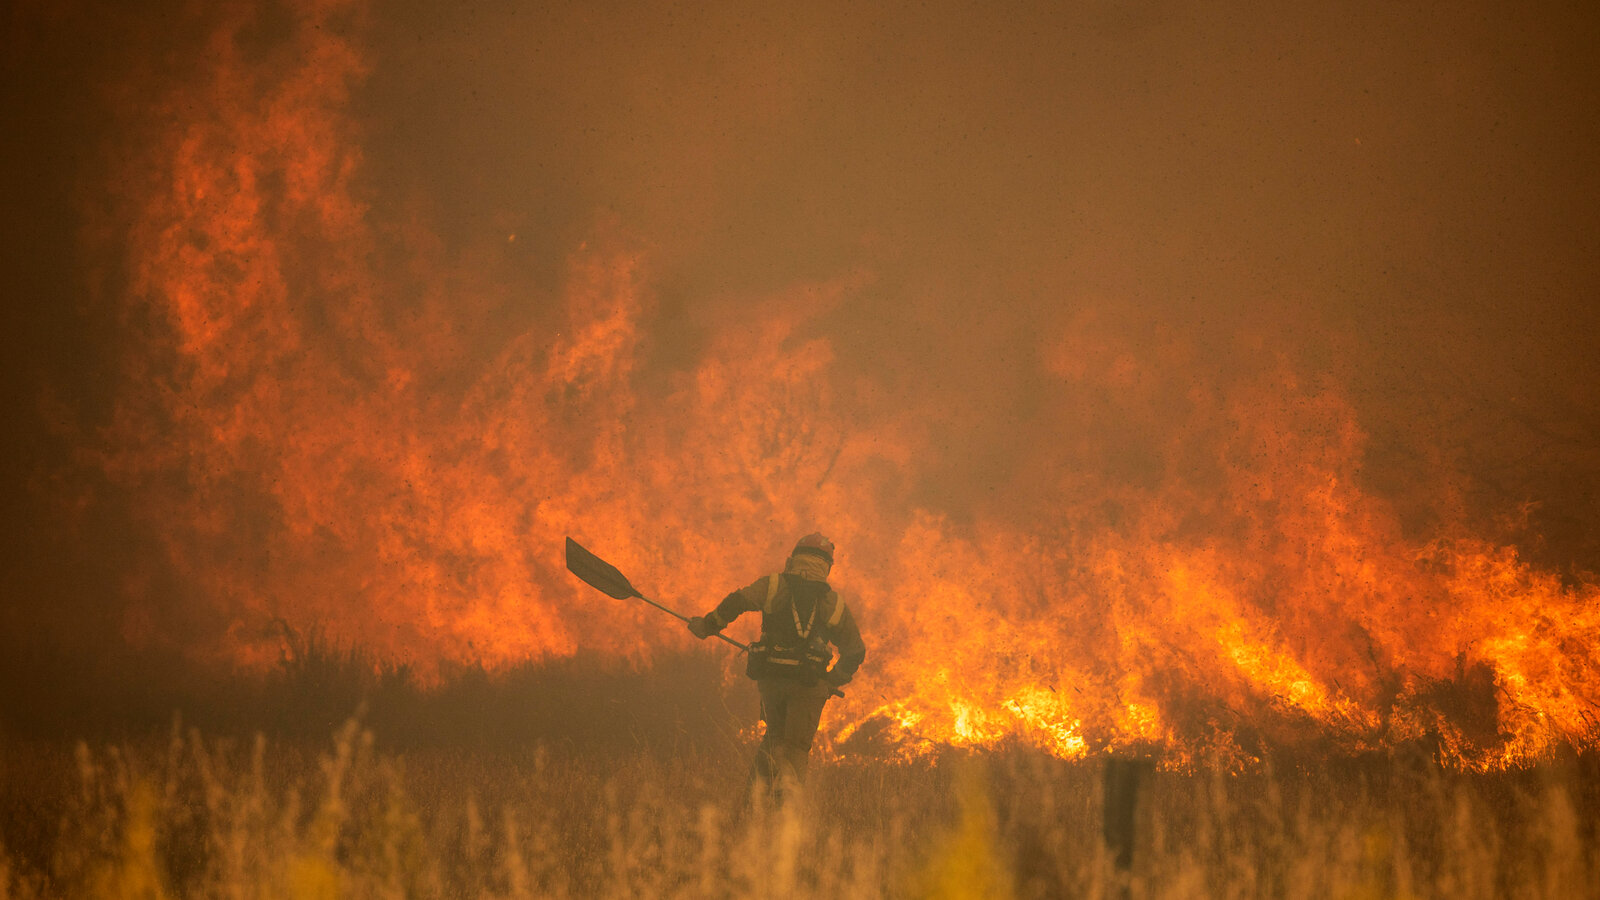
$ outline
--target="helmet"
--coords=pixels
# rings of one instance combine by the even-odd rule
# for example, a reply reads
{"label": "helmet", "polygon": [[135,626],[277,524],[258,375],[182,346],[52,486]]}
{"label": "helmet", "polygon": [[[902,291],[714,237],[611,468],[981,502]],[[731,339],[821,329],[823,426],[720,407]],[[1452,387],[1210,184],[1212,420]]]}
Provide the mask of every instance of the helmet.
{"label": "helmet", "polygon": [[834,543],[819,532],[814,532],[799,539],[794,548],[791,555],[807,554],[817,556],[825,560],[831,565],[834,559]]}

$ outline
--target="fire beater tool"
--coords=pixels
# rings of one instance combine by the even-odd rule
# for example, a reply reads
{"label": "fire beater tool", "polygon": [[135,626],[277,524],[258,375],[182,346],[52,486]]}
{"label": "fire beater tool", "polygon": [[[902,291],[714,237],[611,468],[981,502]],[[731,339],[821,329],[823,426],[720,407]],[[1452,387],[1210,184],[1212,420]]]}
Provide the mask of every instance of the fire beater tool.
{"label": "fire beater tool", "polygon": [[[638,592],[621,572],[568,537],[566,541],[566,565],[571,572],[587,584],[616,599],[638,599],[686,623],[689,618],[662,604],[648,598]],[[716,637],[748,654],[749,646],[717,632]],[[835,689],[832,695],[843,697],[842,691]]]}

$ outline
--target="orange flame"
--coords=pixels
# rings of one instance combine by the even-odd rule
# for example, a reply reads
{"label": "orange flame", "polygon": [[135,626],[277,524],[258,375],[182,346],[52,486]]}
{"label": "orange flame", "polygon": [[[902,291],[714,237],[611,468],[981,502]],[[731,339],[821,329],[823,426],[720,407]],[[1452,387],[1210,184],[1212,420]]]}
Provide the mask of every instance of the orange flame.
{"label": "orange flame", "polygon": [[[841,546],[838,584],[854,600],[871,648],[862,676],[831,722],[836,742],[880,732],[906,749],[1024,740],[1069,758],[1112,747],[1151,747],[1178,761],[1212,753],[1243,763],[1267,743],[1367,750],[1434,733],[1458,764],[1481,769],[1537,758],[1559,744],[1594,745],[1600,689],[1600,588],[1568,587],[1494,543],[1460,535],[1421,543],[1406,536],[1388,505],[1359,486],[1364,436],[1336,385],[1300,383],[1290,362],[1269,356],[1245,379],[1210,375],[1176,337],[1142,351],[1090,313],[1063,324],[1042,343],[1044,371],[1055,385],[1016,478],[1028,501],[966,521],[914,501],[918,462],[939,455],[925,423],[928,403],[840,373],[829,338],[805,335],[816,311],[850,299],[858,280],[803,287],[720,329],[696,363],[664,375],[648,362],[654,309],[646,254],[609,235],[571,254],[558,314],[516,311],[508,290],[446,275],[424,233],[390,227],[370,203],[349,95],[368,67],[339,2],[300,9],[290,52],[266,68],[239,52],[240,18],[219,31],[206,79],[165,98],[162,135],[128,163],[134,213],[124,237],[133,275],[125,306],[134,346],[102,463],[132,495],[185,585],[225,623],[221,638],[198,652],[249,667],[277,657],[272,621],[312,626],[428,671],[447,661],[499,667],[586,649],[647,663],[653,646],[689,646],[674,622],[594,595],[564,573],[559,549],[569,533],[609,558],[646,589],[698,610],[777,563],[790,539],[819,527]],[[1100,436],[1119,431],[1164,436],[1134,459]],[[383,265],[398,245],[419,261],[408,271]]]}

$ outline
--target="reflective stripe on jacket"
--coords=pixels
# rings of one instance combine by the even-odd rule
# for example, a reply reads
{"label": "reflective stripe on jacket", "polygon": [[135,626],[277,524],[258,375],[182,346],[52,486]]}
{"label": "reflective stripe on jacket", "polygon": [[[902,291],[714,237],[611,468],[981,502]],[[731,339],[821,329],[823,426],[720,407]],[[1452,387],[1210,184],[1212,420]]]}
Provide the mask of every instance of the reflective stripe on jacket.
{"label": "reflective stripe on jacket", "polygon": [[853,615],[845,601],[823,581],[811,580],[792,573],[774,573],[730,594],[706,618],[708,625],[719,631],[742,613],[760,611],[762,615],[762,635],[759,644],[800,649],[817,639],[838,649],[838,657],[826,677],[838,686],[850,681],[865,656],[865,647]]}

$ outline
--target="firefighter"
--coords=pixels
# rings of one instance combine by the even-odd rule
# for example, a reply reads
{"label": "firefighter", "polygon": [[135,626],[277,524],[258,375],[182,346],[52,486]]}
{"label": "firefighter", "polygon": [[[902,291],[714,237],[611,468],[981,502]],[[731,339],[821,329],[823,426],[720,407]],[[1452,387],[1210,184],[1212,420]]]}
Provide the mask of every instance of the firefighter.
{"label": "firefighter", "polygon": [[[779,798],[785,781],[804,782],[810,748],[825,704],[839,687],[849,682],[865,657],[864,643],[849,607],[827,582],[834,558],[834,544],[818,532],[799,538],[782,572],[766,576],[724,598],[708,615],[689,619],[688,630],[701,640],[719,632],[741,614],[760,610],[762,615],[761,638],[750,646],[747,675],[758,682],[765,732],[754,763],[754,776]],[[836,661],[830,645],[839,651]]]}

